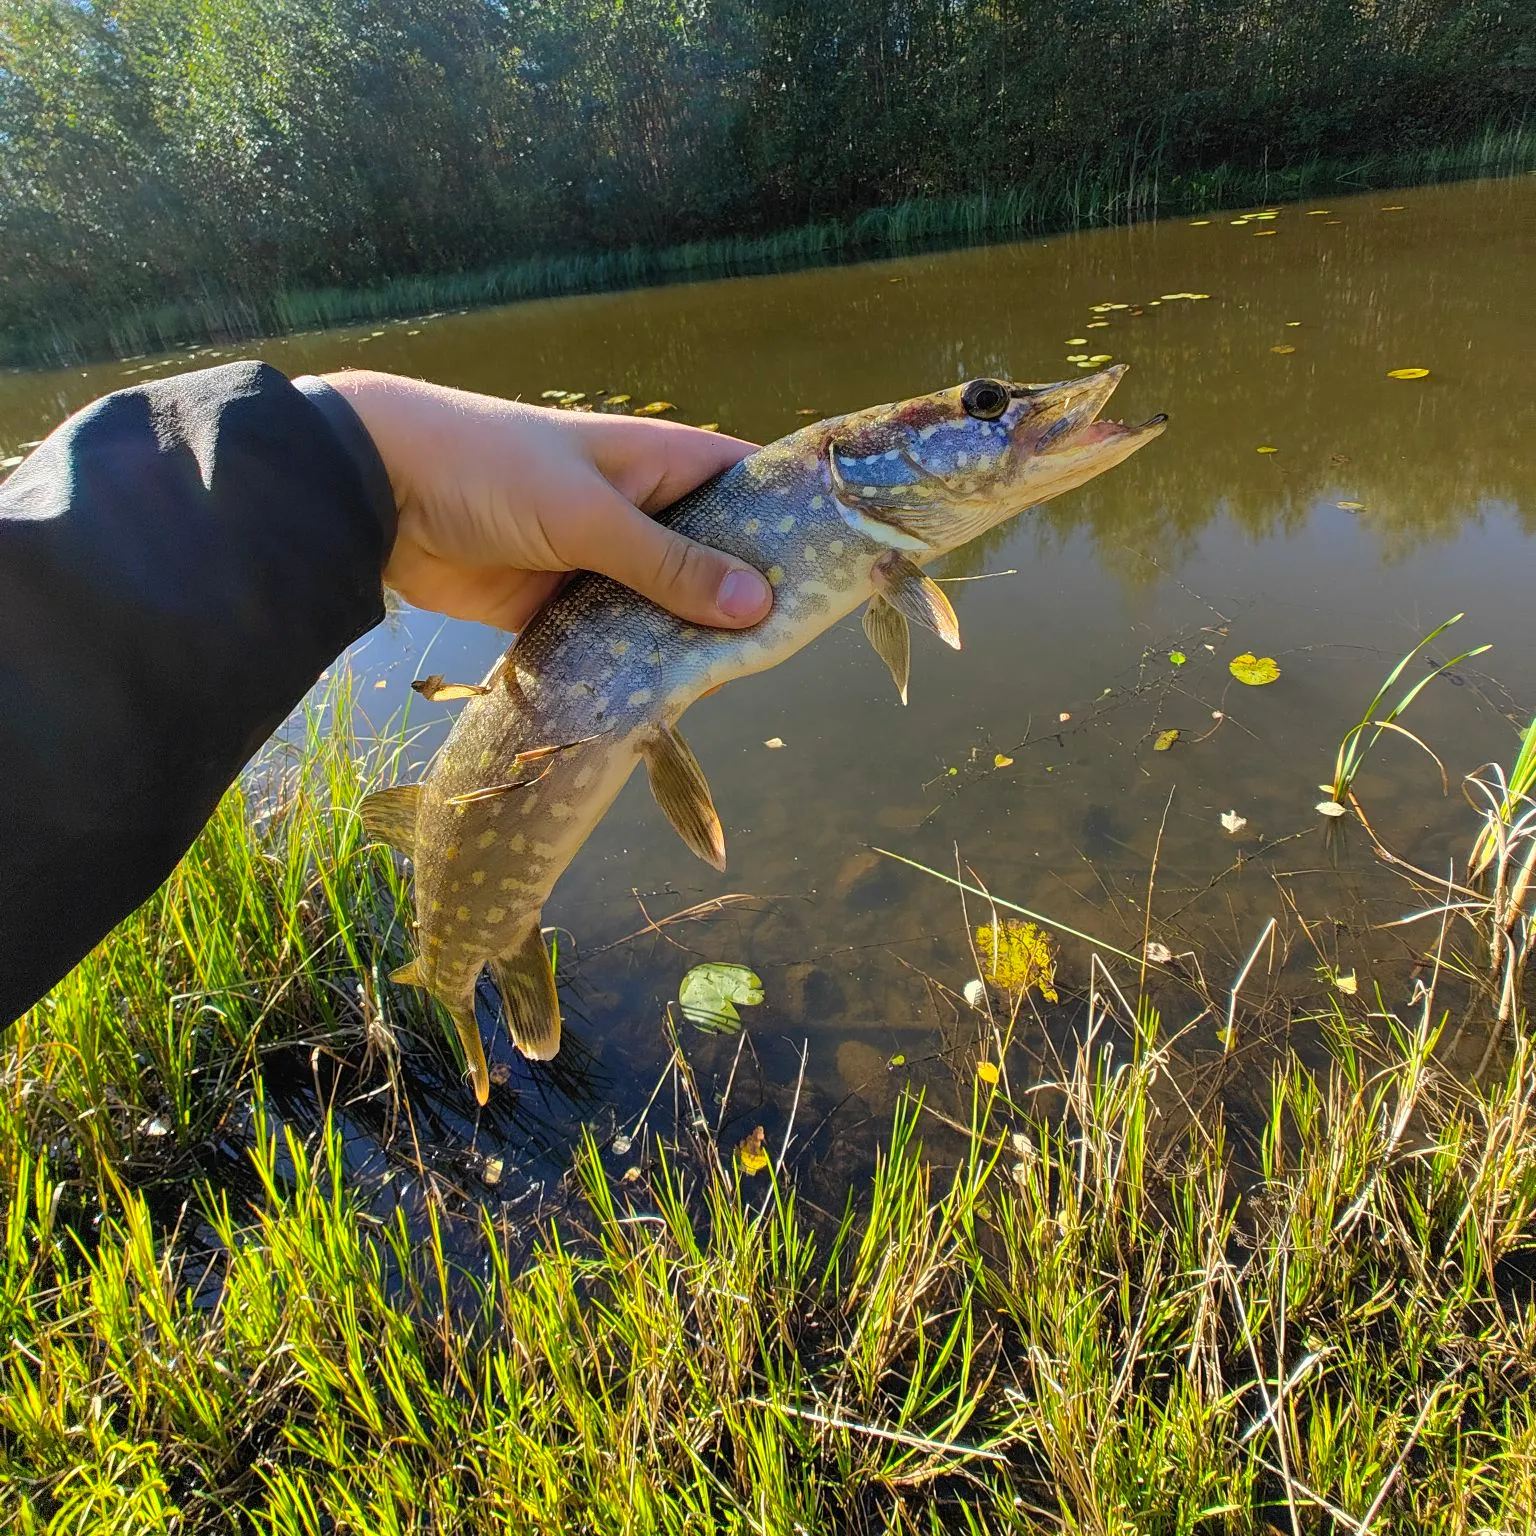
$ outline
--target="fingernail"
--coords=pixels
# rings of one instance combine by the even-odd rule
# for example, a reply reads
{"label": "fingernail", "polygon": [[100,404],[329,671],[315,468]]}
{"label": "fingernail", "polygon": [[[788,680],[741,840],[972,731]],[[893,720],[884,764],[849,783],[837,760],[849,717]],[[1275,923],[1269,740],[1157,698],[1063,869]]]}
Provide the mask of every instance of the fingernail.
{"label": "fingernail", "polygon": [[729,618],[744,619],[756,617],[764,611],[771,599],[771,590],[761,574],[751,568],[736,568],[727,573],[720,585],[717,595],[717,604],[721,613]]}

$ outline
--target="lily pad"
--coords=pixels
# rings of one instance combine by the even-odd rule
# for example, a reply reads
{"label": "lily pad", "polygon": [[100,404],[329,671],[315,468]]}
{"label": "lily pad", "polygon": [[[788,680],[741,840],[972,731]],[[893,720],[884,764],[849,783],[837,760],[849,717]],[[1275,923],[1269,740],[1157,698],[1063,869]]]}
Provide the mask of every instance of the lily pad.
{"label": "lily pad", "polygon": [[1168,653],[1168,660],[1175,666],[1182,666],[1186,664],[1188,659],[1186,654],[1179,650],[1173,650]]}
{"label": "lily pad", "polygon": [[676,408],[671,402],[662,400],[651,402],[635,409],[633,415],[645,417],[658,415]]}
{"label": "lily pad", "polygon": [[1170,728],[1159,733],[1153,745],[1153,750],[1159,752],[1168,752],[1179,739],[1180,731],[1176,728]]}
{"label": "lily pad", "polygon": [[759,1124],[737,1145],[735,1153],[737,1163],[743,1173],[752,1177],[768,1168],[770,1159],[765,1147],[765,1129]]}
{"label": "lily pad", "polygon": [[678,997],[685,1017],[698,1028],[706,1033],[729,1034],[737,1032],[743,1024],[736,1006],[757,1006],[765,1000],[760,977],[745,967],[731,963],[707,962],[689,970],[680,984]]}
{"label": "lily pad", "polygon": [[1244,653],[1233,658],[1229,664],[1229,671],[1236,680],[1249,686],[1263,686],[1276,682],[1282,673],[1272,657],[1257,657],[1251,653]]}
{"label": "lily pad", "polygon": [[1014,762],[1014,758],[1003,754],[999,753],[994,756],[994,768],[1001,769],[1011,766]]}

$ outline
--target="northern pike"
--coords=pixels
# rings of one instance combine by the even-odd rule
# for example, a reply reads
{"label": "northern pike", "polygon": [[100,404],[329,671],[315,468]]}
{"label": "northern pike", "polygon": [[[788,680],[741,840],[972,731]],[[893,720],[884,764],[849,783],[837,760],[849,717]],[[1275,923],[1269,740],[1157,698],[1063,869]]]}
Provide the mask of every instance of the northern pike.
{"label": "northern pike", "polygon": [[365,829],[413,860],[418,954],[392,979],[425,988],[448,1009],[462,1044],[478,1101],[487,1101],[489,1078],[474,1007],[477,980],[488,964],[500,993],[512,1042],[530,1059],[551,1059],[559,1049],[561,1025],[555,983],[541,930],[541,910],[557,881],[642,760],[658,803],[690,850],[719,871],[725,867],[725,837],[702,770],[676,728],[689,705],[727,682],[775,666],[865,603],[863,627],[906,703],[912,623],[959,649],[959,627],[951,602],[921,567],[1010,518],[1115,467],[1164,430],[1163,415],[1131,428],[1099,417],[1125,370],[1118,366],[1043,387],[983,377],[935,393],[820,421],[762,448],[689,494],[661,515],[669,527],[758,567],[776,591],[771,614],[747,631],[720,631],[692,626],[604,576],[579,574],[521,631],[483,685],[448,688],[440,696],[471,696],[421,784],[376,792],[361,807]]}

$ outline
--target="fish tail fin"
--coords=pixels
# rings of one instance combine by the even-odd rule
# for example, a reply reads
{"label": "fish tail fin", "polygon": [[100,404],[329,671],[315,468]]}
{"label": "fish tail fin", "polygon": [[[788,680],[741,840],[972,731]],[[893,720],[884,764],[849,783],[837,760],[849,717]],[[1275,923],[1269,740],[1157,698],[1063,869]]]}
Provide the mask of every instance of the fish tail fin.
{"label": "fish tail fin", "polygon": [[554,976],[536,915],[514,948],[489,963],[504,1004],[508,1029],[515,1046],[530,1060],[551,1060],[560,1047],[561,1023]]}

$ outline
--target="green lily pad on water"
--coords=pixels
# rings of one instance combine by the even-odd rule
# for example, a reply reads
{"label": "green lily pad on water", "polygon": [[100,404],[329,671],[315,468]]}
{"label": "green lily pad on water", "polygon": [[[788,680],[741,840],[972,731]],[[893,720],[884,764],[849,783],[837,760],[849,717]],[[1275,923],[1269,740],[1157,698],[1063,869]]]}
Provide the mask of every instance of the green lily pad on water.
{"label": "green lily pad on water", "polygon": [[1257,657],[1250,653],[1244,653],[1232,659],[1229,665],[1229,671],[1236,680],[1249,686],[1262,686],[1275,682],[1281,675],[1278,665],[1272,657]]}
{"label": "green lily pad on water", "polygon": [[736,1006],[756,1006],[764,1001],[761,979],[754,973],[741,965],[717,962],[708,962],[695,967],[684,976],[679,988],[679,1001],[685,1017],[700,1030],[710,1033],[729,1034],[737,1032],[743,1024]]}

